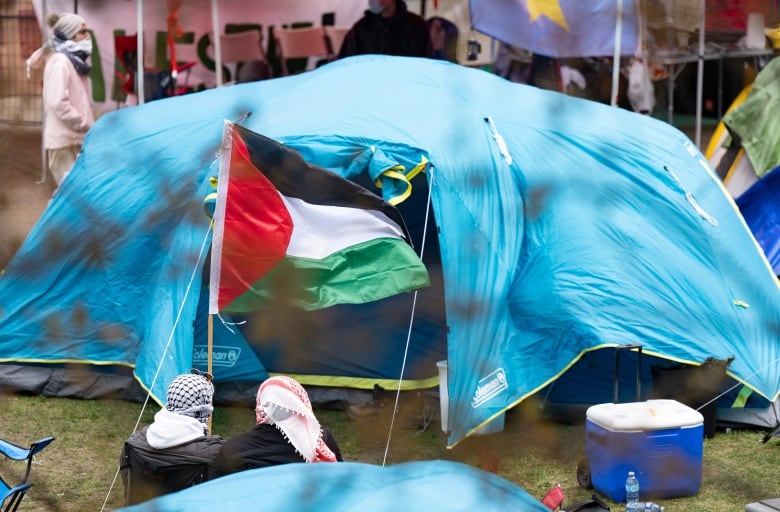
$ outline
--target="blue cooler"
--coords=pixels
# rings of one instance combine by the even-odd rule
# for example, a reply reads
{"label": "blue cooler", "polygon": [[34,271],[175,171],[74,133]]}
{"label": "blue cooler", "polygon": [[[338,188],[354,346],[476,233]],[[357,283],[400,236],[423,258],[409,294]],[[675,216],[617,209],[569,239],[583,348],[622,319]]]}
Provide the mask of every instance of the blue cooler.
{"label": "blue cooler", "polygon": [[608,403],[591,406],[586,413],[586,453],[590,467],[590,477],[593,488],[616,502],[626,502],[625,483],[629,470],[636,473],[640,487],[640,499],[671,498],[695,495],[699,491],[702,477],[703,417],[701,413],[675,400],[661,399],[619,404]]}

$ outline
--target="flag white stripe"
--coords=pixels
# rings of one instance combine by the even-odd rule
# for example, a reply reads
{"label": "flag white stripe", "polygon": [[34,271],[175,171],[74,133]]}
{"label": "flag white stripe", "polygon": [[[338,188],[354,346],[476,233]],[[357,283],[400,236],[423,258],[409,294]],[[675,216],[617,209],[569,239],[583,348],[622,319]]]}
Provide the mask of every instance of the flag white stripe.
{"label": "flag white stripe", "polygon": [[224,119],[222,143],[218,153],[219,167],[217,190],[217,198],[212,220],[213,226],[210,271],[209,314],[219,314],[218,299],[218,293],[221,276],[221,263],[224,229],[224,222],[226,207],[226,201],[230,171],[230,157],[232,149],[232,133],[233,123]]}
{"label": "flag white stripe", "polygon": [[287,253],[290,256],[321,259],[351,246],[378,238],[403,238],[403,232],[397,224],[380,211],[337,206],[311,204],[300,199],[287,197],[280,194],[292,218],[294,227]]}

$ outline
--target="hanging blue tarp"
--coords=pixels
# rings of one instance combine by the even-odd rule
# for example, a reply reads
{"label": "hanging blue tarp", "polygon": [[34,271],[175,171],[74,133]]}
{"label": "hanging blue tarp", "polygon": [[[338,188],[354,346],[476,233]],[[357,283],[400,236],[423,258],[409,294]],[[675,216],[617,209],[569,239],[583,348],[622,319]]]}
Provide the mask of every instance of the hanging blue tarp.
{"label": "hanging blue tarp", "polygon": [[[703,156],[683,133],[661,121],[597,103],[509,82],[489,73],[439,61],[367,55],[339,61],[302,75],[201,92],[104,114],[87,137],[82,156],[0,280],[0,353],[4,361],[77,361],[134,366],[137,379],[159,399],[173,376],[191,366],[198,299],[205,278],[201,271],[210,240],[202,201],[210,192],[224,119],[239,121],[249,129],[285,143],[310,162],[372,186],[388,200],[397,201],[435,284],[418,297],[412,318],[413,294],[395,296],[389,304],[371,303],[364,310],[334,309],[332,317],[305,317],[285,309],[259,313],[240,326],[226,324],[246,338],[268,372],[293,373],[309,384],[369,386],[382,379],[414,380],[418,386],[436,385],[436,360],[449,360],[449,441],[451,445],[560,376],[586,351],[627,343],[642,343],[647,354],[687,363],[735,357],[728,372],[771,401],[778,397],[780,348],[776,329],[780,322],[780,288],[750,232]],[[439,243],[422,243],[429,189],[431,206],[426,235]],[[408,325],[413,329],[404,367]]]}

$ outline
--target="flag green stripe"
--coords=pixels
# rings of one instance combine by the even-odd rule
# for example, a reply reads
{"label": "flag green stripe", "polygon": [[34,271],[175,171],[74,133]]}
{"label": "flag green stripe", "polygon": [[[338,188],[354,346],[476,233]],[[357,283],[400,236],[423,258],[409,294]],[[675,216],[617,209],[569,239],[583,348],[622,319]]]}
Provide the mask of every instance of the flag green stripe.
{"label": "flag green stripe", "polygon": [[323,259],[288,257],[281,262],[247,291],[222,310],[228,312],[241,313],[259,310],[270,301],[285,301],[292,306],[307,310],[313,310],[343,303],[358,304],[381,299],[430,285],[426,269],[412,248],[401,239],[389,238],[379,238],[348,247]]}

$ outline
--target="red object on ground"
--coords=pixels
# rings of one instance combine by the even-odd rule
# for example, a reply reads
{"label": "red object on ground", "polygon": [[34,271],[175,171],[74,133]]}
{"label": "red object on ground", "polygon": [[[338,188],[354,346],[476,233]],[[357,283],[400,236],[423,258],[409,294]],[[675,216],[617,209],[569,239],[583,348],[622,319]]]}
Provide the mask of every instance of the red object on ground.
{"label": "red object on ground", "polygon": [[558,485],[555,486],[543,497],[542,502],[543,504],[553,511],[558,509],[562,504],[566,497],[564,492],[559,483]]}

